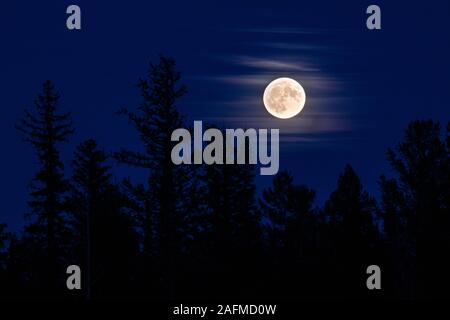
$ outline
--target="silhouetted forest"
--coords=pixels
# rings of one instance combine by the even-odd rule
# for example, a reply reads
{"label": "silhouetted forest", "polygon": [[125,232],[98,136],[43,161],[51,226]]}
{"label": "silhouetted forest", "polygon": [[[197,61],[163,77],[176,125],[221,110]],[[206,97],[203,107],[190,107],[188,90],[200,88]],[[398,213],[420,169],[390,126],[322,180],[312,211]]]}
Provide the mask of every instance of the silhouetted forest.
{"label": "silhouetted forest", "polygon": [[[321,207],[315,205],[315,191],[293,180],[289,172],[283,171],[274,176],[271,186],[258,193],[254,179],[255,167],[251,165],[174,165],[170,157],[173,144],[170,139],[173,129],[187,126],[177,107],[178,100],[187,92],[173,59],[161,56],[159,61],[150,65],[147,76],[138,82],[142,101],[136,109],[122,109],[119,114],[135,129],[143,151],[130,150],[124,147],[106,151],[91,138],[77,146],[71,163],[62,163],[59,150],[61,144],[69,142],[74,130],[70,114],[59,112],[59,95],[51,82],[45,82],[32,109],[28,109],[16,125],[18,132],[35,152],[40,167],[30,182],[26,225],[21,233],[10,232],[5,224],[0,224],[0,296],[6,298],[106,299],[110,298],[181,299],[259,298],[276,299],[319,298],[432,298],[449,296],[450,279],[447,275],[450,268],[450,124],[443,131],[439,122],[424,120],[410,122],[398,145],[387,151],[387,160],[396,174],[390,177],[381,174],[379,179],[380,199],[376,199],[367,193],[353,168],[348,164],[337,178],[336,188]],[[128,178],[116,184],[111,165],[137,167],[146,183],[136,183]],[[382,272],[382,291],[376,292],[366,289],[366,267],[373,264],[380,265]],[[82,290],[69,291],[66,287],[66,267],[74,264],[82,267]],[[72,177],[65,174],[64,165],[71,165]]]}

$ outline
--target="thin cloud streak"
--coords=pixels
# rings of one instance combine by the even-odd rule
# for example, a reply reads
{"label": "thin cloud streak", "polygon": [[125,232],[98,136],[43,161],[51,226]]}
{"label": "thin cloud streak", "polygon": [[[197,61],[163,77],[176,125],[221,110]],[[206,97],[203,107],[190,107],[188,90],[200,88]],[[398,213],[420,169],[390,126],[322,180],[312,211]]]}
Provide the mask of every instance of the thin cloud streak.
{"label": "thin cloud streak", "polygon": [[330,50],[330,46],[318,45],[311,45],[295,43],[281,42],[258,42],[253,44],[254,46],[271,48],[285,50],[306,51],[326,51]]}
{"label": "thin cloud streak", "polygon": [[[248,86],[264,88],[273,80],[281,76],[278,72],[278,75],[271,73],[262,73],[260,74],[237,74],[229,75],[207,76],[193,76],[189,79],[198,80],[217,81],[230,84],[242,86]],[[305,74],[287,73],[287,72],[282,74],[282,75],[294,78],[300,81],[305,90],[315,90],[317,95],[318,94],[323,91],[324,93],[333,94],[342,86],[340,85],[344,83],[343,80],[339,80],[317,74],[312,75],[310,74]]]}
{"label": "thin cloud streak", "polygon": [[296,118],[285,120],[276,119],[268,115],[267,116],[251,117],[247,116],[237,117],[206,117],[201,120],[208,122],[215,123],[219,123],[221,126],[229,124],[234,127],[239,126],[243,128],[279,128],[285,133],[295,134],[300,133],[328,133],[344,131],[349,131],[351,124],[349,119],[345,117],[335,116],[328,117],[326,116],[313,116],[307,117],[300,114]]}
{"label": "thin cloud streak", "polygon": [[304,62],[301,62],[302,59],[296,59],[296,60],[288,58],[261,58],[246,56],[238,56],[234,57],[230,57],[229,61],[238,65],[262,69],[263,70],[272,70],[276,71],[285,70],[293,71],[316,72],[321,70],[311,66]]}
{"label": "thin cloud streak", "polygon": [[308,34],[321,35],[345,32],[349,32],[349,29],[329,29],[307,28],[283,27],[275,27],[271,28],[263,27],[260,28],[257,27],[253,28],[230,28],[226,30],[234,32],[261,33],[265,33],[286,34]]}

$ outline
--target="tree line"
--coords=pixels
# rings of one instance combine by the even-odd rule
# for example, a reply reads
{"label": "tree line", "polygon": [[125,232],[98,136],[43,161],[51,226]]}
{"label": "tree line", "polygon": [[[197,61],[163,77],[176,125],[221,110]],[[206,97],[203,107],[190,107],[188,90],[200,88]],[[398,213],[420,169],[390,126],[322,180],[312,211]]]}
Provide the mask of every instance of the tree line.
{"label": "tree line", "polygon": [[[291,299],[304,298],[431,298],[447,296],[450,280],[446,275],[450,267],[450,157],[450,122],[443,133],[439,122],[424,120],[411,122],[407,127],[402,142],[387,151],[387,159],[395,173],[391,178],[381,174],[379,180],[380,200],[368,194],[353,168],[348,164],[337,179],[336,188],[322,206],[315,205],[315,191],[308,186],[296,183],[289,172],[283,170],[275,176],[271,186],[258,193],[254,181],[255,167],[251,165],[174,165],[170,157],[173,144],[170,139],[172,131],[183,126],[184,118],[177,108],[178,100],[187,93],[173,59],[161,56],[158,62],[150,65],[147,76],[138,82],[142,103],[134,110],[124,109],[119,112],[137,132],[143,148],[140,152],[124,148],[107,152],[91,138],[77,146],[71,163],[72,175],[67,178],[59,150],[61,143],[67,143],[74,132],[70,114],[59,112],[59,95],[51,82],[45,82],[33,108],[26,111],[15,127],[33,149],[39,162],[39,168],[30,184],[26,225],[21,233],[9,232],[5,224],[0,224],[0,298],[105,299],[109,298],[188,299],[253,298]],[[115,182],[111,163],[139,168],[146,180],[142,184],[125,179],[119,183]],[[382,292],[373,292],[366,289],[366,268],[374,263],[382,269]],[[82,271],[82,291],[69,291],[66,287],[66,266],[78,264]]]}

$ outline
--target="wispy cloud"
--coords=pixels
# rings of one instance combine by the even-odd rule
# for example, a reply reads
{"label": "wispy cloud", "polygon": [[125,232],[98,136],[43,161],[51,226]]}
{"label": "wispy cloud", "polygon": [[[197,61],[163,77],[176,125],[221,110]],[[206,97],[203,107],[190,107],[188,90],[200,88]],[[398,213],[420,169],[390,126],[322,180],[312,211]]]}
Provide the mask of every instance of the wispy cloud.
{"label": "wispy cloud", "polygon": [[300,133],[305,134],[327,133],[339,131],[348,131],[351,126],[349,117],[345,117],[341,115],[332,115],[324,113],[322,114],[309,115],[305,114],[297,118],[286,120],[276,119],[268,115],[263,116],[243,117],[242,116],[236,117],[231,116],[227,117],[207,117],[203,119],[212,123],[232,124],[234,126],[258,128],[277,128],[282,127],[285,134],[296,134]]}
{"label": "wispy cloud", "polygon": [[196,80],[216,81],[235,85],[253,87],[263,88],[271,81],[281,76],[289,76],[295,78],[300,81],[303,87],[309,91],[314,90],[318,98],[321,94],[334,95],[345,83],[345,81],[337,79],[321,74],[312,74],[300,73],[293,71],[295,72],[275,73],[274,72],[268,73],[241,74],[205,76],[192,76],[191,79]]}
{"label": "wispy cloud", "polygon": [[[209,117],[202,117],[203,120],[223,127],[260,128],[280,128],[283,143],[307,144],[316,143],[332,143],[339,137],[336,133],[343,133],[339,135],[346,139],[350,136],[344,133],[355,129],[352,115],[345,111],[346,99],[353,99],[345,92],[351,78],[337,77],[327,72],[327,61],[322,61],[325,51],[328,56],[337,49],[333,47],[305,41],[290,42],[286,40],[280,41],[278,35],[276,41],[269,41],[275,37],[269,34],[266,41],[260,40],[266,36],[262,35],[257,43],[245,43],[253,47],[252,54],[228,55],[219,54],[210,57],[230,66],[228,73],[190,76],[192,80],[203,82],[219,82],[236,90],[234,95],[228,95],[228,99],[224,101],[215,100],[213,104],[203,101],[203,106],[195,106],[201,110],[208,110]],[[305,89],[307,98],[305,107],[299,116],[292,119],[282,120],[270,116],[263,106],[262,95],[265,87],[273,80],[284,76],[293,78],[299,81]],[[300,34],[324,34],[340,31],[320,29],[288,28],[240,28],[231,30],[237,32],[244,32]],[[255,50],[255,46],[268,48],[268,50]],[[224,110],[226,110],[228,116],[224,116]]]}
{"label": "wispy cloud", "polygon": [[329,34],[339,32],[344,32],[348,29],[335,29],[313,28],[309,28],[287,27],[270,27],[272,28],[262,27],[248,28],[242,27],[244,28],[231,28],[226,30],[237,32],[261,33],[294,34],[316,34],[314,35],[323,34]]}
{"label": "wispy cloud", "polygon": [[329,46],[321,45],[313,45],[301,43],[279,42],[272,42],[266,41],[268,42],[257,42],[253,44],[254,46],[271,48],[285,50],[289,50],[310,51],[316,51],[329,49]]}
{"label": "wispy cloud", "polygon": [[316,67],[314,67],[310,64],[306,62],[301,60],[297,60],[285,57],[283,58],[263,58],[247,56],[234,56],[228,58],[229,61],[238,65],[255,68],[263,70],[288,71],[295,71],[314,72],[321,71]]}
{"label": "wispy cloud", "polygon": [[[263,48],[271,49],[275,51],[280,51],[284,52],[288,51],[292,53],[296,52],[301,53],[305,55],[314,54],[326,54],[345,53],[349,52],[349,49],[334,46],[317,44],[310,44],[294,42],[267,41],[266,41],[256,42],[252,44],[253,46]],[[352,50],[353,52],[357,49],[353,48]]]}

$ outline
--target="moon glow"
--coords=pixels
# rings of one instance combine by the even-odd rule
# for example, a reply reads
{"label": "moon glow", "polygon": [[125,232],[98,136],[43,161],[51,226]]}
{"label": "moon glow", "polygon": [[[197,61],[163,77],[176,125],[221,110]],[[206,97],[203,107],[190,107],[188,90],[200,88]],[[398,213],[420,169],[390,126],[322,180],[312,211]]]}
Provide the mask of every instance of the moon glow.
{"label": "moon glow", "polygon": [[270,114],[278,118],[285,119],[291,118],[297,115],[303,108],[305,104],[306,98],[305,92],[302,86],[296,81],[290,78],[278,78],[271,82],[264,91],[263,100],[265,107]]}

